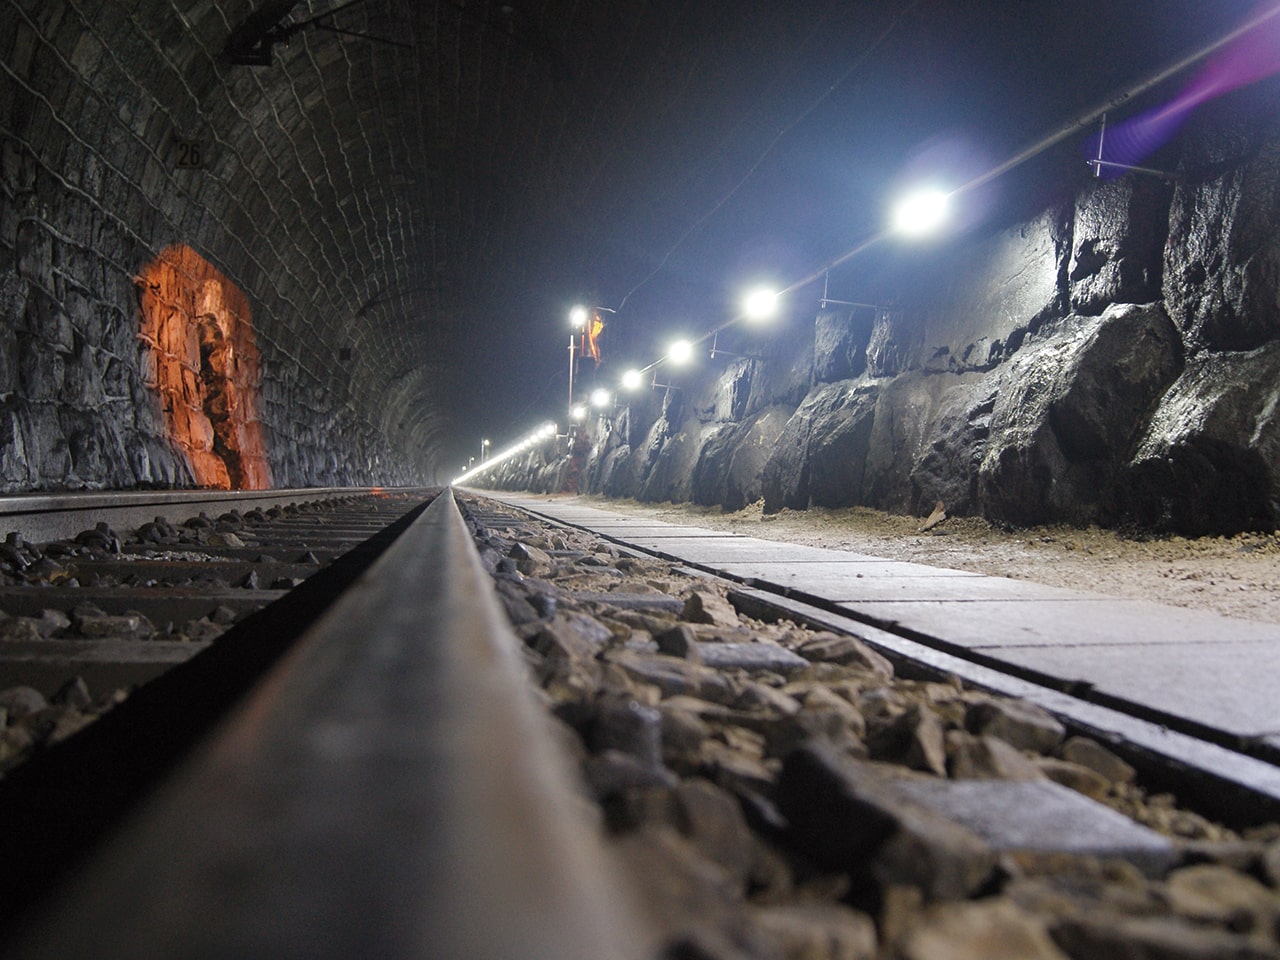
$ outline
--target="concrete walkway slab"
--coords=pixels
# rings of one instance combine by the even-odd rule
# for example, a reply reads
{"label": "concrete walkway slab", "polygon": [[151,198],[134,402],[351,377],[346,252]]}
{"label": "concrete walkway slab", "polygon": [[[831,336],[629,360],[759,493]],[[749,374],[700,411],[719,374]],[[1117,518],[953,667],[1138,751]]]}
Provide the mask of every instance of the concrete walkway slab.
{"label": "concrete walkway slab", "polygon": [[974,597],[968,600],[881,602],[837,602],[838,607],[876,622],[896,625],[919,635],[935,636],[966,647],[992,652],[1005,647],[1042,646],[1086,647],[1102,644],[1159,642],[1162,646],[1216,644],[1246,641],[1280,643],[1280,625],[1230,619],[1206,612],[1102,596],[1081,595],[1077,600],[1045,599],[1032,604],[1023,601]]}
{"label": "concrete walkway slab", "polygon": [[1052,600],[1087,600],[1091,595],[1008,578],[992,577],[904,562],[869,559],[865,561],[840,564],[825,562],[799,565],[785,563],[727,564],[716,566],[732,576],[785,587],[797,593],[817,596],[831,602],[899,601]]}
{"label": "concrete walkway slab", "polygon": [[1276,682],[1280,675],[1280,643],[1263,641],[1248,643],[1229,642],[1168,647],[1158,643],[1123,645],[1101,645],[1084,648],[1066,646],[1002,649],[999,659],[1052,677],[1071,678],[1090,684],[1097,692],[1190,719],[1241,738],[1258,738],[1280,731],[1280,701]]}
{"label": "concrete walkway slab", "polygon": [[635,542],[642,540],[661,540],[665,541],[674,539],[724,541],[742,539],[739,535],[689,526],[665,524],[647,524],[642,526],[620,525],[602,525],[598,527],[592,523],[591,529],[604,533],[625,537],[628,541]]}
{"label": "concrete walkway slab", "polygon": [[[845,554],[821,548],[775,542],[740,536],[702,537],[685,536],[681,537],[650,537],[654,544],[651,549],[666,553],[683,562],[720,566],[736,563],[763,564],[772,571],[800,563],[807,565],[827,563],[886,563],[882,559],[860,554]],[[601,529],[591,526],[592,530],[626,539],[633,544],[646,538],[633,536],[629,531]]]}
{"label": "concrete walkway slab", "polygon": [[[790,550],[779,552],[776,544],[765,542],[760,550],[762,557],[741,560],[741,555],[750,551],[735,548],[720,553],[734,558],[728,562],[713,554],[716,545],[708,545],[703,552],[709,556],[708,561],[738,577],[766,579],[782,582],[782,577],[798,590],[827,579],[839,582],[851,577],[924,577],[973,578],[983,576],[978,573],[852,553],[843,554],[833,551],[821,551],[821,555],[808,555]],[[796,547],[795,551],[816,550],[820,548]],[[773,557],[766,555],[772,547]]]}

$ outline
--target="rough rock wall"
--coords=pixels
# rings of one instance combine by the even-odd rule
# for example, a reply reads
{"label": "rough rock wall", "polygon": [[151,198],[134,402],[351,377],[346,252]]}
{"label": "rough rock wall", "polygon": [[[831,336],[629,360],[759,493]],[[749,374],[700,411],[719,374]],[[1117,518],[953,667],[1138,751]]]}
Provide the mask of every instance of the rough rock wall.
{"label": "rough rock wall", "polygon": [[253,329],[251,304],[240,290],[195,251],[182,244],[168,248],[135,278],[141,303],[142,381],[159,395],[170,441],[179,448],[199,486],[226,489],[267,489],[271,487],[267,435],[261,420],[261,359]]}
{"label": "rough rock wall", "polygon": [[[710,370],[656,410],[634,406],[599,437],[582,488],[652,501],[687,500],[733,509],[763,497],[765,509],[860,505],[925,514],[941,499],[949,511],[1019,525],[1047,522],[1122,524],[1197,534],[1276,528],[1280,512],[1280,125],[1220,118],[1187,134],[1177,183],[1135,176],[1090,185],[1073,202],[926,265],[890,311],[823,311],[812,324],[812,337],[776,340],[765,358]],[[522,484],[518,469],[503,482]]]}

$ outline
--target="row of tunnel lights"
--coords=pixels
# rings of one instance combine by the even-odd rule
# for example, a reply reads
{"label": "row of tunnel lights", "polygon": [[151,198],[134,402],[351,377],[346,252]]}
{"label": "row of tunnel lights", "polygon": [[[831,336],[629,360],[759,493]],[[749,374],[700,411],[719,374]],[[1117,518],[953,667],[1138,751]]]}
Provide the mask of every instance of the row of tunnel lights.
{"label": "row of tunnel lights", "polygon": [[[697,345],[711,338],[722,329],[739,321],[761,322],[775,315],[783,292],[757,287],[743,297],[741,315],[704,334],[695,340],[683,339],[673,342],[663,356],[644,367],[627,369],[620,377],[622,390],[633,391],[644,385],[645,376],[664,362],[683,367],[693,358]],[[924,236],[939,227],[946,218],[951,194],[941,190],[931,189],[909,194],[895,208],[891,217],[891,231],[906,236]],[[461,483],[557,436],[557,426],[547,422],[501,452],[487,457],[490,440],[481,441],[481,462],[469,468],[451,482]],[[602,409],[614,403],[615,395],[604,387],[593,390],[589,397],[590,407]],[[570,313],[570,323],[575,330],[585,329],[591,311],[586,306],[576,306]],[[586,418],[588,405],[576,404],[569,409],[570,421],[579,422]],[[794,284],[789,290],[802,284]]]}
{"label": "row of tunnel lights", "polygon": [[507,460],[519,455],[540,444],[555,438],[557,434],[557,425],[549,422],[541,425],[524,437],[510,446],[495,454],[487,455],[490,444],[488,438],[481,441],[481,463],[469,468],[450,482],[455,485],[465,481],[484,471],[488,470]]}
{"label": "row of tunnel lights", "polygon": [[[653,370],[664,361],[676,366],[684,366],[692,360],[696,347],[695,341],[680,339],[670,345],[662,358],[642,368],[630,368],[621,375],[620,382],[622,389],[629,392],[637,390],[644,384],[645,374]],[[744,297],[742,318],[749,322],[762,321],[771,317],[776,313],[780,294],[772,289],[758,288],[751,291]],[[615,395],[605,388],[596,388],[589,396],[589,406],[603,409],[613,402]],[[580,330],[585,323],[588,312],[586,307],[575,307],[570,316],[570,323]],[[584,419],[587,412],[587,405],[575,405],[570,408],[570,418],[576,422]]]}

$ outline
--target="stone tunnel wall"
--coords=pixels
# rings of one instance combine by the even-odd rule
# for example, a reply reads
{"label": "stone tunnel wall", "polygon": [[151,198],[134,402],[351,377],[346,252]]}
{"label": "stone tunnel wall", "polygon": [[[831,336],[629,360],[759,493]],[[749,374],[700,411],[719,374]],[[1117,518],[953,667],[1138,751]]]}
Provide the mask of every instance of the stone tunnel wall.
{"label": "stone tunnel wall", "polygon": [[[423,481],[412,451],[394,449],[367,399],[385,393],[385,386],[352,374],[364,357],[345,357],[318,322],[325,317],[342,330],[344,304],[360,303],[361,277],[344,275],[336,242],[323,229],[322,202],[337,187],[324,177],[320,142],[292,143],[287,133],[301,106],[317,101],[316,91],[264,88],[282,74],[227,73],[217,57],[229,24],[216,4],[181,3],[147,17],[129,5],[87,0],[77,3],[0,0],[0,407],[0,492],[142,486],[391,484]],[[174,394],[160,388],[143,312],[147,283],[138,279],[147,266],[174,244],[185,244],[211,262],[250,303],[258,359],[241,364],[240,398],[254,409],[240,433],[258,435],[239,468],[240,483],[209,462],[217,435],[174,434]],[[185,137],[209,150],[198,169],[182,167]]]}
{"label": "stone tunnel wall", "polygon": [[[1276,528],[1280,505],[1280,127],[1220,120],[1189,133],[1177,185],[1138,176],[1093,184],[1070,203],[1013,229],[919,264],[892,311],[822,311],[804,337],[786,331],[765,352],[769,358],[708,365],[669,395],[644,398],[595,426],[595,443],[578,482],[582,490],[650,501],[688,501],[734,509],[763,498],[765,511],[859,505],[926,515],[939,500],[954,514],[978,514],[1013,526],[1049,522],[1120,524],[1197,534]],[[554,491],[569,471],[540,453],[508,466],[497,485]]]}

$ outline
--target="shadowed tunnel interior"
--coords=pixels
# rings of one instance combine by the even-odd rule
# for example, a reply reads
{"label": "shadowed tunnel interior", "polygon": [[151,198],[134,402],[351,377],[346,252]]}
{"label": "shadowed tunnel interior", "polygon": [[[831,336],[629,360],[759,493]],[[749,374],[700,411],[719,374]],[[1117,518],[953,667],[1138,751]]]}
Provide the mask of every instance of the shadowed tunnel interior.
{"label": "shadowed tunnel interior", "polygon": [[[172,250],[190,250],[245,307],[255,349],[250,439],[234,486],[447,480],[489,432],[520,429],[563,410],[567,309],[579,301],[613,308],[605,335],[607,362],[650,360],[671,330],[710,327],[732,313],[747,281],[792,282],[881,228],[889,195],[910,174],[940,164],[953,178],[980,174],[1047,129],[1232,25],[1256,5],[1175,0],[1111,3],[806,0],[795,2],[391,0],[64,0],[0,0],[0,155],[4,204],[0,214],[0,451],[5,489],[221,484],[201,462],[231,435],[206,416],[213,434],[193,446],[173,429],[174,389],[157,373],[146,330],[147,269]],[[990,232],[1072,195],[1090,176],[1077,137],[981,190],[970,228]],[[892,294],[910,275],[913,253],[897,248],[843,265],[830,279],[844,291]],[[818,288],[795,313],[812,318]]]}

